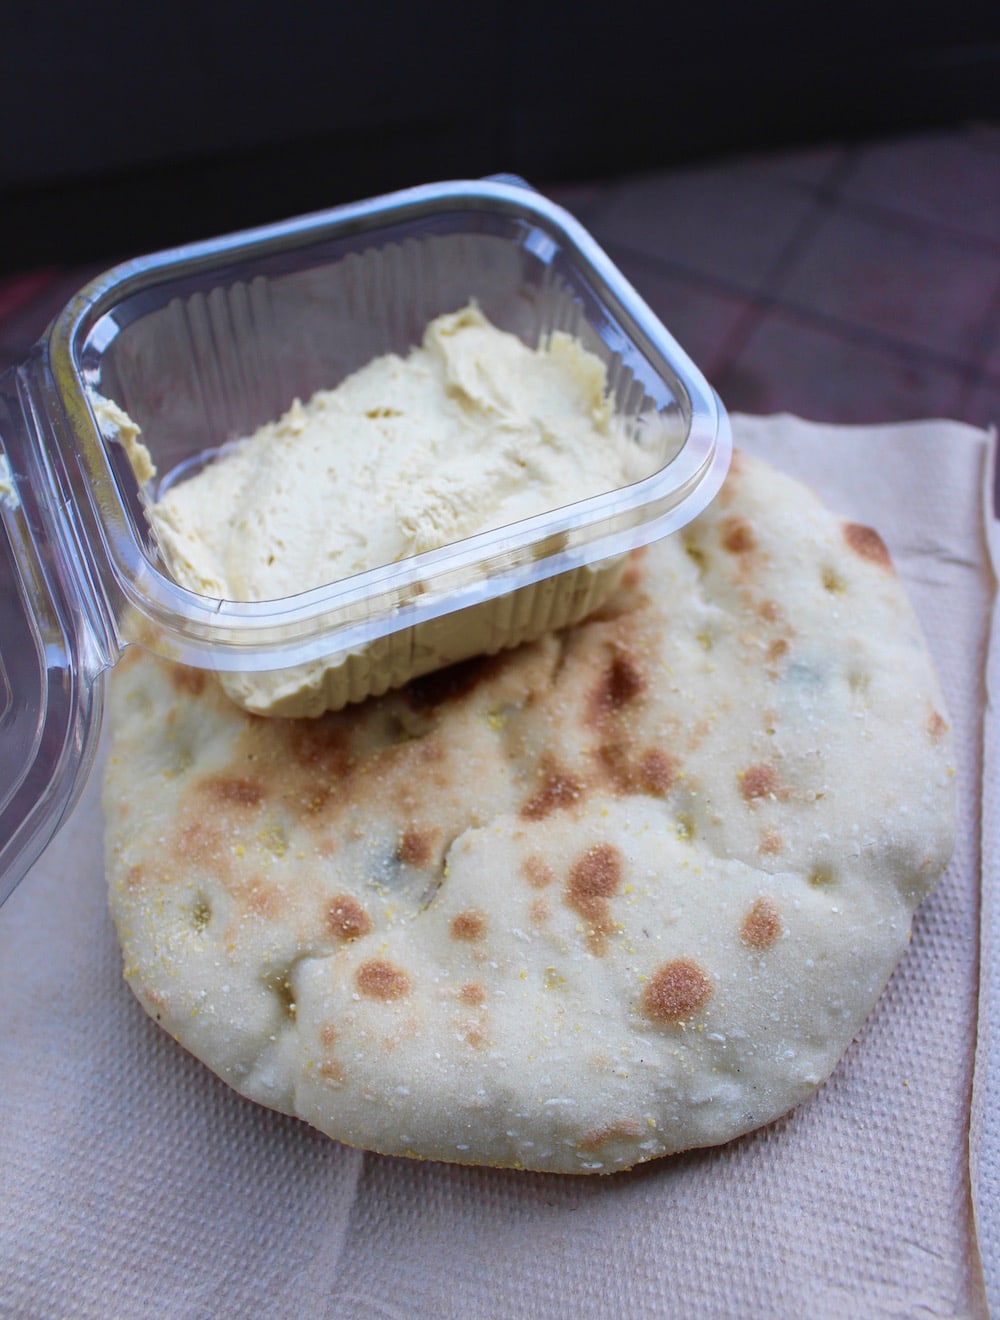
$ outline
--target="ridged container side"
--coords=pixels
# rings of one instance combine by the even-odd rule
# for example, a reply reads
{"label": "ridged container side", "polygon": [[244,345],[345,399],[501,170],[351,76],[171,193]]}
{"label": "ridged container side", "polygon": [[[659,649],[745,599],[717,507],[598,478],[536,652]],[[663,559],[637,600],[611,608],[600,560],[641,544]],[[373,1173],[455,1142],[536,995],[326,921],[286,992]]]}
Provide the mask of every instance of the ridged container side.
{"label": "ridged container side", "polygon": [[254,675],[253,699],[244,675],[221,674],[222,685],[233,700],[254,712],[283,717],[313,717],[386,692],[443,667],[481,655],[491,655],[580,622],[599,608],[620,580],[625,560],[619,559],[603,564],[583,567],[556,575],[509,593],[384,636],[321,667],[298,667],[268,675]]}
{"label": "ridged container side", "polygon": [[[88,359],[88,380],[134,417],[158,474],[141,494],[130,486],[120,446],[111,458],[151,568],[169,583],[141,506],[195,471],[228,444],[280,417],[297,398],[304,402],[387,352],[406,356],[436,317],[475,301],[493,324],[538,348],[556,331],[573,337],[605,363],[607,388],[618,422],[632,441],[664,469],[684,444],[692,417],[685,387],[669,369],[658,372],[628,336],[599,276],[560,233],[542,221],[475,209],[386,226],[376,237],[363,231],[330,237],[258,261],[235,257],[209,277],[197,272],[141,290],[108,313]],[[464,544],[433,552],[395,585],[374,565],[370,589],[354,578],[323,588],[308,584],[308,595],[279,602],[235,602],[242,607],[274,606],[281,643],[295,636],[296,662],[267,674],[300,674],[328,657],[330,677],[318,680],[331,704],[342,704],[469,654],[454,639],[476,611],[475,649],[495,650],[534,637],[598,607],[614,575],[582,567],[593,554],[593,510],[589,507],[570,525],[564,509],[558,535],[503,527],[464,561]],[[612,490],[605,503],[607,536],[639,515]],[[246,684],[235,671],[261,672],[260,664],[227,666],[222,655],[217,665],[235,696]],[[438,602],[454,592],[462,617],[450,619]],[[303,622],[288,622],[300,599]]]}

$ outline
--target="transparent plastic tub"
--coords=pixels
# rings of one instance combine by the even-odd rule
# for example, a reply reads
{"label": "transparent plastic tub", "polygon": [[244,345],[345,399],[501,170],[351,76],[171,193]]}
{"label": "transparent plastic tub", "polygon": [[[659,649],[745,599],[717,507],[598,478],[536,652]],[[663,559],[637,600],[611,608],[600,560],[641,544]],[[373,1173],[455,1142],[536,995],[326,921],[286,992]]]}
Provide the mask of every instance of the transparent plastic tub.
{"label": "transparent plastic tub", "polygon": [[[90,770],[99,734],[106,676],[126,646],[137,642],[171,658],[228,675],[287,672],[321,662],[336,705],[461,657],[449,641],[475,610],[485,622],[476,646],[493,650],[579,618],[600,601],[623,554],[682,527],[715,497],[728,467],[732,443],[725,411],[699,371],[584,229],[564,211],[513,178],[429,185],[129,262],[93,281],[70,302],[23,365],[0,378],[0,899],[7,896],[66,816]],[[569,331],[606,364],[609,393],[631,439],[657,457],[652,475],[625,487],[284,599],[253,602],[210,599],[179,586],[162,565],[143,510],[162,485],[211,458],[220,448],[388,351],[406,354],[436,315],[465,306],[472,298],[494,324],[536,347],[553,329]],[[94,416],[97,396],[115,401],[140,427],[158,475],[141,487],[125,449]]]}

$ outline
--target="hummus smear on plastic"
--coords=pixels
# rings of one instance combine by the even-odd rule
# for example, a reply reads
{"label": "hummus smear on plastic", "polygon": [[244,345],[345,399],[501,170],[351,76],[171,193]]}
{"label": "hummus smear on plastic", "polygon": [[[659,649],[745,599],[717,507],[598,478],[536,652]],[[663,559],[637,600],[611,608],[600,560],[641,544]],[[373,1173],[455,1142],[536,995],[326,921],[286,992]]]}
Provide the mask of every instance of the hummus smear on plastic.
{"label": "hummus smear on plastic", "polygon": [[199,593],[232,600],[259,601],[288,596],[628,484],[650,473],[656,461],[630,441],[613,415],[603,363],[569,335],[554,332],[537,351],[490,324],[475,305],[431,321],[421,345],[404,358],[390,354],[374,360],[332,390],[317,392],[305,406],[297,399],[285,415],[232,445],[196,475],[174,486],[148,511],[164,558],[178,581]]}

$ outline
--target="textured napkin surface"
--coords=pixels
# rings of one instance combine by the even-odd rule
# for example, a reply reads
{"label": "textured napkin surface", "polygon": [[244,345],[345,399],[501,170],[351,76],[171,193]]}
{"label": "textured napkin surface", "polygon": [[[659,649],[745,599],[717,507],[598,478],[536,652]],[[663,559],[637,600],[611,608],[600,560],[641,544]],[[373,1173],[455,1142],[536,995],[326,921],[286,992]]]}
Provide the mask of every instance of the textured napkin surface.
{"label": "textured napkin surface", "polygon": [[[786,418],[734,418],[737,442],[813,485],[832,508],[881,530],[912,596],[940,674],[955,735],[961,813],[956,857],[916,919],[912,944],[875,1011],[829,1082],[813,1099],[776,1124],[728,1146],[665,1160],[604,1180],[449,1167],[362,1155],[237,1097],[148,1020],[125,986],[104,895],[98,769],[73,817],[0,914],[0,1316],[226,1316],[447,1317],[732,1316],[983,1315],[986,1308],[973,1224],[969,1146],[979,964],[980,827],[985,663],[993,594],[980,509],[988,442],[985,434],[947,421],[874,428],[821,427]],[[977,1146],[988,1104],[979,1090],[973,1164],[987,1188],[998,1182],[989,1148]]]}

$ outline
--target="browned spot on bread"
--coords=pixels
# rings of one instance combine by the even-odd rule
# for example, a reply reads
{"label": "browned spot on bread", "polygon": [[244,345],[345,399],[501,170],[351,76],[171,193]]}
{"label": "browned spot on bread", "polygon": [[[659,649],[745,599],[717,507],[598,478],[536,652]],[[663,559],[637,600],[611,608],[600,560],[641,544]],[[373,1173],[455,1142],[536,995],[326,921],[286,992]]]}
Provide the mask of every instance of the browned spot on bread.
{"label": "browned spot on bread", "polygon": [[320,1042],[323,1046],[328,1048],[334,1044],[338,1038],[338,1033],[336,1027],[331,1023],[327,1022],[322,1025],[319,1035]]}
{"label": "browned spot on bread", "polygon": [[149,987],[142,986],[137,987],[142,998],[154,1011],[158,1022],[162,1014],[168,1011],[168,1001],[166,997],[157,991]]}
{"label": "browned spot on bread", "polygon": [[645,1134],[645,1128],[636,1120],[627,1119],[614,1122],[585,1134],[577,1143],[579,1149],[586,1152],[595,1152],[605,1145],[616,1140],[634,1140]]}
{"label": "browned spot on bread", "polygon": [[282,722],[287,737],[292,758],[297,765],[311,774],[337,779],[345,777],[353,766],[353,759],[350,752],[350,735],[346,726],[335,717],[322,716],[316,719],[296,719]]}
{"label": "browned spot on bread", "polygon": [[344,1076],[343,1065],[339,1061],[332,1059],[324,1059],[320,1064],[318,1069],[319,1073],[325,1080],[336,1083],[342,1083]]}
{"label": "browned spot on bread", "polygon": [[927,730],[932,740],[936,742],[942,740],[947,732],[949,727],[947,722],[941,714],[935,709],[931,708],[927,721]]}
{"label": "browned spot on bread", "polygon": [[691,751],[698,750],[712,729],[711,721],[702,717],[691,726],[687,739],[686,750]]}
{"label": "browned spot on bread", "polygon": [[257,882],[246,892],[245,901],[248,912],[265,919],[274,919],[282,911],[284,904],[281,896],[276,889],[261,882]]}
{"label": "browned spot on bread", "polygon": [[180,665],[171,665],[168,669],[171,685],[180,693],[197,697],[203,692],[206,682],[206,674],[204,670]]}
{"label": "browned spot on bread", "polygon": [[775,830],[768,829],[762,832],[757,850],[761,855],[772,856],[779,854],[784,847],[782,836]]}
{"label": "browned spot on bread", "polygon": [[496,674],[507,658],[502,653],[496,657],[476,656],[412,680],[401,689],[402,696],[411,708],[418,711],[431,709],[449,701],[457,700],[470,694],[478,686]]}
{"label": "browned spot on bread", "polygon": [[723,548],[729,553],[742,555],[753,551],[756,547],[756,539],[752,527],[745,519],[735,516],[731,516],[724,520],[721,527],[721,539]]}
{"label": "browned spot on bread", "polygon": [[185,862],[197,865],[210,864],[218,868],[222,860],[222,837],[218,829],[198,821],[194,821],[180,826],[177,832],[175,845],[178,857]]}
{"label": "browned spot on bread", "polygon": [[140,864],[135,864],[130,866],[126,874],[125,881],[125,888],[130,891],[135,891],[143,888],[151,877],[144,866]]}
{"label": "browned spot on bread", "polygon": [[300,796],[295,804],[303,815],[315,817],[321,814],[330,803],[334,796],[329,787],[325,785],[314,786],[310,785],[305,793]]}
{"label": "browned spot on bread", "polygon": [[638,764],[638,776],[640,785],[644,791],[654,796],[662,796],[668,793],[676,781],[678,771],[677,762],[670,754],[659,748],[652,748],[642,754]]}
{"label": "browned spot on bread", "polygon": [[468,942],[474,942],[483,938],[487,928],[487,922],[485,917],[482,913],[472,909],[467,909],[455,915],[450,924],[450,934],[453,939]]}
{"label": "browned spot on bread", "polygon": [[545,818],[555,811],[565,809],[571,806],[579,799],[582,789],[580,781],[550,761],[543,768],[541,785],[522,807],[520,814],[523,819],[537,821]]}
{"label": "browned spot on bread", "polygon": [[767,659],[769,663],[774,664],[788,653],[790,645],[787,639],[783,638],[777,638],[770,643],[767,649]]}
{"label": "browned spot on bread", "polygon": [[780,781],[774,767],[766,763],[759,763],[749,767],[738,776],[741,795],[747,803],[753,803],[763,798],[777,795]]}
{"label": "browned spot on bread", "polygon": [[360,965],[355,974],[355,982],[359,990],[365,997],[385,1002],[392,1002],[403,998],[410,992],[410,980],[405,971],[385,959],[370,959]]}
{"label": "browned spot on bread", "polygon": [[771,947],[782,934],[783,928],[780,912],[774,900],[768,897],[758,897],[744,916],[739,929],[739,936],[742,942],[755,950],[763,951]]}
{"label": "browned spot on bread", "polygon": [[537,924],[542,924],[550,918],[551,914],[551,908],[548,902],[545,898],[540,897],[533,900],[530,906],[530,914],[533,921]]}
{"label": "browned spot on bread", "polygon": [[849,548],[860,557],[883,568],[893,569],[891,557],[887,547],[878,532],[869,526],[851,522],[843,524],[844,539]]}
{"label": "browned spot on bread", "polygon": [[528,883],[534,887],[541,888],[550,884],[556,878],[552,869],[541,857],[533,854],[525,858],[521,864],[521,871]]}
{"label": "browned spot on bread", "polygon": [[621,854],[611,844],[598,844],[587,850],[571,869],[565,888],[565,901],[588,922],[588,943],[592,952],[599,955],[604,952],[606,938],[613,930],[608,901],[619,889],[622,876]]}
{"label": "browned spot on bread", "polygon": [[643,793],[652,796],[665,796],[673,786],[678,776],[678,763],[670,754],[659,748],[649,748],[634,761],[629,759],[629,748],[623,740],[602,743],[597,754],[605,773],[619,792],[629,794]]}
{"label": "browned spot on bread", "polygon": [[365,909],[350,895],[342,894],[334,897],[330,902],[326,911],[326,923],[331,932],[339,939],[346,941],[357,939],[369,933],[372,928],[372,921]]}
{"label": "browned spot on bread", "polygon": [[222,805],[250,808],[259,805],[265,797],[265,788],[260,782],[250,778],[219,774],[202,780],[199,787],[209,798]]}
{"label": "browned spot on bread", "polygon": [[617,714],[643,691],[646,685],[646,680],[637,658],[619,644],[615,649],[610,662],[591,696],[591,714],[593,721],[598,722],[607,716]]}
{"label": "browned spot on bread", "polygon": [[684,1023],[705,1006],[713,994],[713,983],[709,976],[695,960],[683,956],[663,964],[656,970],[642,991],[641,1008],[645,1016],[655,1023],[666,1025],[678,1025]]}
{"label": "browned spot on bread", "polygon": [[782,615],[781,607],[774,601],[770,599],[765,599],[758,604],[757,609],[758,615],[765,621],[769,623],[776,623],[781,619]]}
{"label": "browned spot on bread", "polygon": [[628,592],[635,591],[641,584],[644,574],[640,560],[643,550],[637,550],[632,553],[622,576],[620,584],[622,590]]}
{"label": "browned spot on bread", "polygon": [[630,770],[628,759],[629,749],[628,744],[622,740],[603,742],[597,750],[597,755],[601,770],[619,792],[629,792],[628,785]]}
{"label": "browned spot on bread", "polygon": [[458,997],[462,1003],[470,1007],[479,1007],[485,1002],[486,996],[485,987],[480,982],[470,982],[462,985],[458,993]]}
{"label": "browned spot on bread", "polygon": [[474,1025],[466,1028],[463,1034],[463,1038],[468,1044],[474,1048],[480,1049],[486,1046],[489,1042],[489,1038],[486,1032],[478,1025]]}
{"label": "browned spot on bread", "polygon": [[426,867],[431,861],[433,857],[436,832],[410,827],[404,831],[397,846],[397,858],[400,862],[419,868]]}

